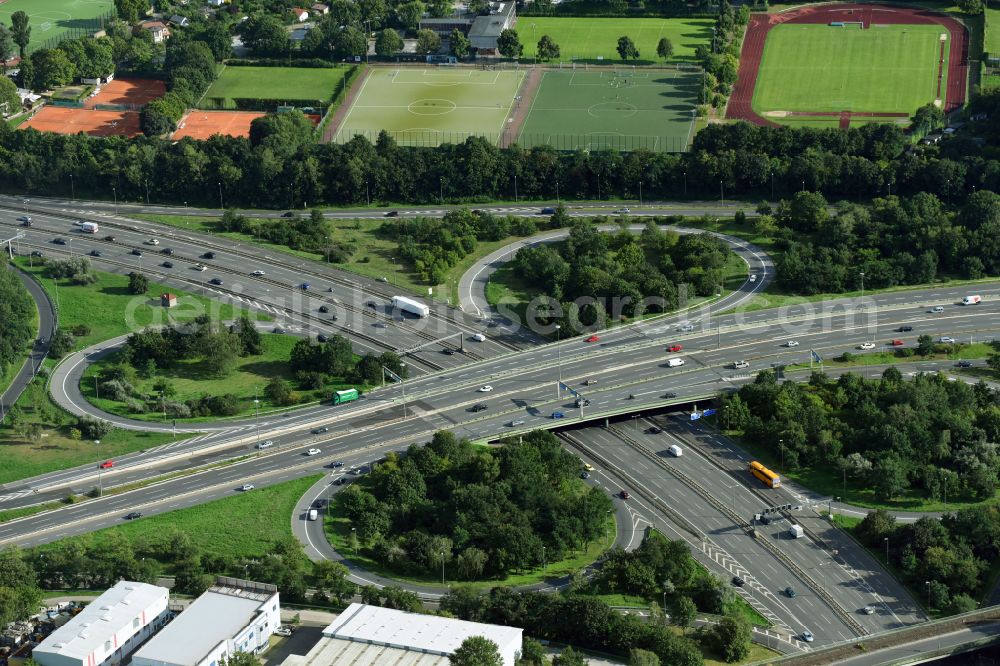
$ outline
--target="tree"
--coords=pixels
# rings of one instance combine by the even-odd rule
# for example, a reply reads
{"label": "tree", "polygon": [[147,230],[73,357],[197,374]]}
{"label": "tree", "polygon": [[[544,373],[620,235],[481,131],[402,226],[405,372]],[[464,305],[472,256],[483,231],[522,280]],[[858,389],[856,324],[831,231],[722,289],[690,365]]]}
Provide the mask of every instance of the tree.
{"label": "tree", "polygon": [[274,377],[267,385],[264,392],[265,396],[274,404],[281,406],[286,406],[294,402],[294,396],[287,381],[279,377]]}
{"label": "tree", "polygon": [[76,74],[76,69],[63,50],[59,49],[46,49],[42,48],[32,53],[30,58],[34,68],[34,85],[36,89],[50,89],[62,86],[70,83]]}
{"label": "tree", "polygon": [[367,51],[368,47],[368,40],[366,35],[362,31],[355,27],[350,25],[335,33],[333,40],[334,47],[333,49],[334,55],[341,58],[364,55]]}
{"label": "tree", "polygon": [[148,289],[148,280],[145,275],[137,272],[129,272],[129,292],[138,295],[147,293]]}
{"label": "tree", "polygon": [[416,52],[420,54],[435,54],[440,50],[441,44],[441,39],[434,31],[427,29],[422,29],[417,31],[417,37]]}
{"label": "tree", "polygon": [[269,55],[278,56],[286,54],[290,47],[290,37],[279,19],[274,15],[254,14],[244,21],[240,31],[241,38],[245,46],[252,51],[261,55]]}
{"label": "tree", "polygon": [[2,62],[3,74],[7,73],[8,60],[12,57],[14,50],[14,43],[12,38],[10,32],[5,25],[0,24],[0,62]]}
{"label": "tree", "polygon": [[456,28],[451,33],[449,39],[449,46],[451,54],[460,59],[467,56],[470,49],[471,43],[467,36],[460,30]]}
{"label": "tree", "polygon": [[245,314],[231,327],[231,331],[239,337],[241,344],[240,356],[254,355],[258,355],[262,353],[262,338],[260,333],[246,314]]}
{"label": "tree", "polygon": [[525,636],[522,640],[522,647],[519,658],[516,662],[516,666],[547,666],[548,660],[544,646],[538,641],[532,638]]}
{"label": "tree", "polygon": [[402,50],[403,46],[403,42],[397,31],[391,28],[386,28],[380,32],[376,38],[375,45],[375,54],[382,57],[390,56]]}
{"label": "tree", "polygon": [[960,0],[958,6],[963,13],[973,16],[983,14],[984,10],[984,4],[983,0]]}
{"label": "tree", "polygon": [[672,622],[683,629],[685,629],[693,622],[697,615],[697,608],[693,600],[686,596],[679,596],[675,601],[672,609],[671,618]]}
{"label": "tree", "polygon": [[503,666],[503,661],[496,643],[482,636],[471,636],[463,641],[453,654],[449,656],[449,663],[455,666]]}
{"label": "tree", "polygon": [[75,338],[67,329],[59,328],[52,337],[50,342],[49,355],[53,358],[58,359],[71,351],[75,343]]}
{"label": "tree", "polygon": [[560,48],[549,35],[543,35],[538,42],[536,50],[538,60],[546,61],[560,57]]}
{"label": "tree", "polygon": [[584,658],[583,655],[575,650],[569,645],[557,655],[552,658],[552,666],[586,666],[587,662]]}
{"label": "tree", "polygon": [[497,42],[497,50],[503,57],[514,59],[520,58],[523,52],[523,46],[520,41],[519,36],[516,30],[508,28],[500,32]]}
{"label": "tree", "polygon": [[403,29],[412,32],[417,30],[420,20],[425,10],[425,4],[419,0],[414,1],[398,5],[395,9],[396,17]]}
{"label": "tree", "polygon": [[220,377],[228,376],[235,370],[242,348],[242,344],[239,337],[226,328],[216,333],[206,337],[204,346],[201,350],[203,364],[208,372]]}
{"label": "tree", "polygon": [[19,94],[18,95],[16,84],[5,76],[0,78],[0,116],[7,116],[17,114],[21,109],[21,104]]}
{"label": "tree", "polygon": [[138,22],[141,16],[145,15],[150,8],[150,4],[148,0],[115,0],[115,7],[119,18],[129,24],[134,24]]}
{"label": "tree", "polygon": [[633,41],[629,36],[623,36],[618,39],[616,48],[622,60],[624,61],[630,58],[634,60],[638,59],[640,54]]}
{"label": "tree", "polygon": [[629,653],[629,666],[660,666],[661,662],[656,653],[641,649],[636,648],[632,648]]}
{"label": "tree", "polygon": [[260,666],[261,663],[257,656],[251,653],[241,651],[237,651],[232,654],[224,657],[220,660],[220,666]]}
{"label": "tree", "polygon": [[914,131],[922,135],[929,133],[941,126],[944,122],[945,116],[942,108],[932,102],[918,108],[914,113],[911,119]]}
{"label": "tree", "polygon": [[916,353],[921,356],[927,356],[933,353],[934,349],[934,342],[932,336],[927,334],[923,334],[918,337],[917,348]]}
{"label": "tree", "polygon": [[673,56],[674,50],[672,42],[668,38],[664,37],[659,40],[657,47],[657,55],[664,60],[668,60]]}
{"label": "tree", "polygon": [[716,648],[726,662],[734,662],[743,660],[749,655],[751,644],[751,627],[748,621],[744,617],[725,616],[712,630],[711,635]]}
{"label": "tree", "polygon": [[11,16],[11,33],[13,41],[18,45],[19,50],[19,54],[22,60],[25,58],[26,50],[30,41],[31,29],[29,25],[29,16],[23,11],[16,11]]}

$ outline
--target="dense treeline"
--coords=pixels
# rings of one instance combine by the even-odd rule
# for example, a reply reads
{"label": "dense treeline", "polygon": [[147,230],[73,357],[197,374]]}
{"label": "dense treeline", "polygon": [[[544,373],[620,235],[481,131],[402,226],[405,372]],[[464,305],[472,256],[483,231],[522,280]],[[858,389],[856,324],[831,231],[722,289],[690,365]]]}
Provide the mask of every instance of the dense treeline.
{"label": "dense treeline", "polygon": [[699,104],[709,104],[716,109],[723,109],[737,79],[742,38],[750,17],[750,5],[744,4],[736,11],[727,0],[720,0],[715,24],[713,28],[713,39],[711,45],[699,44],[695,50],[695,57],[705,70],[699,97]]}
{"label": "dense treeline", "polygon": [[562,448],[553,434],[539,430],[495,449],[481,449],[449,432],[438,432],[426,446],[411,445],[405,456],[389,454],[362,483],[353,484],[336,499],[372,556],[393,571],[436,575],[447,562],[455,578],[473,580],[541,567],[544,561],[557,561],[605,536],[605,521],[612,506],[607,494],[595,488],[582,491],[577,480],[581,462]]}
{"label": "dense treeline", "polygon": [[[9,365],[23,363],[26,348],[35,335],[32,325],[35,312],[34,302],[17,275],[12,270],[2,269],[0,273],[0,376],[4,375]],[[7,386],[0,386],[1,393]]]}
{"label": "dense treeline", "polygon": [[980,598],[989,579],[990,564],[1000,555],[1000,510],[995,506],[980,506],[945,515],[941,519],[925,517],[915,522],[898,524],[892,515],[882,510],[871,512],[854,529],[855,535],[875,552],[883,555],[887,552],[891,563],[900,571],[915,593],[924,598],[931,609],[948,614],[973,611],[977,606],[975,599]]}
{"label": "dense treeline", "polygon": [[874,489],[875,497],[884,501],[916,493],[934,500],[966,501],[991,499],[997,490],[997,475],[1000,465],[996,442],[1000,442],[1000,392],[981,382],[975,386],[950,381],[941,374],[921,374],[906,382],[896,368],[890,367],[875,381],[850,372],[833,381],[815,372],[808,384],[777,382],[773,371],[761,372],[753,383],[742,387],[735,395],[722,397],[721,423],[727,428],[742,431],[748,440],[782,456],[787,468],[824,467],[843,473],[853,486]]}
{"label": "dense treeline", "polygon": [[[563,304],[562,310],[568,323],[600,328],[610,319],[635,315],[642,299],[655,296],[649,307],[651,311],[673,310],[687,294],[710,295],[718,292],[724,281],[724,268],[731,252],[723,241],[709,234],[680,234],[660,229],[654,221],[649,221],[640,236],[632,233],[625,225],[614,235],[600,232],[598,226],[607,219],[573,219],[567,241],[556,244],[541,244],[519,250],[512,264],[520,278]],[[572,325],[567,330],[578,330],[580,326]],[[571,303],[577,299],[586,299],[577,304]]]}

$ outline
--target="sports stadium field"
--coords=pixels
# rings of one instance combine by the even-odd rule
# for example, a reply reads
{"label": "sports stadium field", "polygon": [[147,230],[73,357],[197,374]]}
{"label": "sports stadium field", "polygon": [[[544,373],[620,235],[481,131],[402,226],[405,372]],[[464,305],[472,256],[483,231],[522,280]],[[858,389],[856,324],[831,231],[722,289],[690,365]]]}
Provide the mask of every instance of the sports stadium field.
{"label": "sports stadium field", "polygon": [[386,130],[402,145],[436,146],[440,143],[457,143],[471,135],[484,136],[498,143],[524,75],[523,71],[515,70],[502,71],[440,68],[405,69],[377,68],[369,75],[333,138],[334,142],[346,142],[356,135],[362,135],[374,141],[382,129]]}
{"label": "sports stadium field", "polygon": [[830,25],[789,23],[775,26],[767,36],[752,103],[753,110],[767,119],[780,122],[792,113],[864,113],[895,114],[905,118],[919,107],[944,98],[950,35],[939,25],[871,25],[862,30],[856,25],[836,27]]}
{"label": "sports stadium field", "polygon": [[23,11],[28,15],[31,37],[28,47],[28,53],[43,47],[52,48],[63,38],[78,37],[98,31],[103,27],[101,18],[114,14],[114,0],[8,0],[0,3],[0,22],[9,28],[11,24],[11,15],[18,11]]}
{"label": "sports stadium field", "polygon": [[328,100],[349,70],[345,68],[254,67],[250,66],[229,66],[224,68],[219,77],[209,88],[202,100],[203,105],[207,104],[207,108],[234,108],[231,102],[235,99],[260,99],[286,101],[303,100]]}
{"label": "sports stadium field", "polygon": [[527,147],[546,144],[564,150],[599,150],[607,148],[618,150],[646,149],[675,152],[685,150],[692,130],[700,74],[658,70],[582,71],[578,67],[577,71],[545,71],[518,139],[518,144]]}
{"label": "sports stadium field", "polygon": [[677,18],[666,19],[650,18],[561,18],[528,16],[519,19],[516,28],[524,48],[524,58],[533,58],[538,40],[544,35],[549,35],[560,47],[562,61],[574,60],[596,62],[603,58],[604,63],[621,61],[616,49],[618,37],[629,36],[636,45],[641,57],[633,64],[649,64],[662,61],[656,54],[656,47],[661,37],[669,38],[674,48],[674,55],[670,61],[694,61],[694,48],[700,44],[711,44],[713,20]]}

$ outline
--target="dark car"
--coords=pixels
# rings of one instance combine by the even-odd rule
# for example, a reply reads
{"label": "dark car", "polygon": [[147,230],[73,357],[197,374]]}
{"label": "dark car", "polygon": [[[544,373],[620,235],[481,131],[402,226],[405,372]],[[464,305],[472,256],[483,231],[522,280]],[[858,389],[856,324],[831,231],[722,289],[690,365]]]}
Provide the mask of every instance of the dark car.
{"label": "dark car", "polygon": [[330,464],[331,469],[332,468],[340,468],[344,466],[344,463],[341,461],[336,461]]}
{"label": "dark car", "polygon": [[585,479],[589,479],[591,474],[587,471],[582,471],[580,474],[580,478]]}
{"label": "dark car", "polygon": [[796,597],[796,593],[794,589],[790,586],[787,586],[784,591],[787,597],[792,598]]}
{"label": "dark car", "polygon": [[762,516],[761,514],[760,522],[764,525],[770,525],[772,521],[772,517],[767,514],[763,514]]}
{"label": "dark car", "polygon": [[163,262],[162,262],[161,266],[165,268],[173,268],[174,265],[169,261],[165,261]]}
{"label": "dark car", "polygon": [[222,279],[217,277],[216,278],[212,278],[210,281],[211,284],[216,285],[222,285],[223,283]]}
{"label": "dark car", "polygon": [[116,240],[115,236],[111,235],[107,235],[102,239],[109,242],[113,242]]}
{"label": "dark car", "polygon": [[90,252],[90,256],[97,257],[101,257],[101,253],[100,251],[95,249]]}
{"label": "dark car", "polygon": [[745,579],[739,576],[734,576],[731,580],[732,584],[737,587],[743,587],[746,583]]}
{"label": "dark car", "polygon": [[132,255],[139,257],[143,256],[143,254],[141,250],[137,249],[133,249],[131,252]]}
{"label": "dark car", "polygon": [[320,434],[325,433],[329,431],[329,428],[325,426],[321,427],[315,428],[311,430],[312,435],[313,434]]}
{"label": "dark car", "polygon": [[307,283],[301,283],[298,287],[302,290],[309,290],[311,284]]}
{"label": "dark car", "polygon": [[290,218],[295,216],[295,213],[291,211],[286,211],[288,212],[283,213],[281,217],[286,218]]}
{"label": "dark car", "polygon": [[321,343],[324,343],[328,341],[328,336],[324,334],[321,333],[317,335],[317,341]]}
{"label": "dark car", "polygon": [[626,500],[630,499],[630,493],[626,490],[622,489],[619,493],[619,497],[624,500]]}
{"label": "dark car", "polygon": [[321,313],[328,313],[329,311],[329,307],[325,305],[323,305],[319,307],[318,311]]}
{"label": "dark car", "polygon": [[129,513],[124,517],[127,520],[132,520],[137,519],[142,517],[142,513],[138,511],[134,511]]}
{"label": "dark car", "polygon": [[42,257],[43,255],[44,254],[40,251],[36,250],[30,253],[30,256],[35,257]]}
{"label": "dark car", "polygon": [[366,304],[369,308],[376,308],[377,306],[376,302],[372,300],[368,300]]}
{"label": "dark car", "polygon": [[911,332],[913,329],[913,327],[908,325],[904,325],[897,328],[897,332]]}
{"label": "dark car", "polygon": [[545,215],[552,215],[556,212],[554,208],[550,207],[546,207],[541,209],[540,214]]}
{"label": "dark car", "polygon": [[654,425],[654,426],[649,427],[646,431],[647,433],[652,434],[658,434],[662,432],[662,429],[659,427]]}
{"label": "dark car", "polygon": [[962,360],[955,363],[956,367],[964,368],[968,368],[973,366],[973,365],[972,361],[966,360]]}
{"label": "dark car", "polygon": [[664,399],[673,399],[677,398],[677,394],[674,392],[666,392],[663,396]]}
{"label": "dark car", "polygon": [[280,327],[276,327],[273,329],[273,333],[278,334],[285,334],[286,332],[285,328]]}
{"label": "dark car", "polygon": [[483,403],[478,403],[469,408],[469,412],[479,412],[488,409],[487,405]]}
{"label": "dark car", "polygon": [[445,348],[441,350],[443,354],[448,355],[453,355],[455,354],[455,350],[451,348]]}
{"label": "dark car", "polygon": [[52,243],[60,245],[64,245],[66,244],[66,240],[62,238],[58,237],[52,240]]}
{"label": "dark car", "polygon": [[214,259],[215,257],[215,253],[211,251],[209,251],[202,254],[200,258],[207,259]]}
{"label": "dark car", "polygon": [[398,211],[392,210],[394,211],[389,211],[385,213],[385,217],[398,217],[399,213]]}
{"label": "dark car", "polygon": [[162,248],[161,253],[165,255],[171,256],[175,253],[174,252],[171,248]]}

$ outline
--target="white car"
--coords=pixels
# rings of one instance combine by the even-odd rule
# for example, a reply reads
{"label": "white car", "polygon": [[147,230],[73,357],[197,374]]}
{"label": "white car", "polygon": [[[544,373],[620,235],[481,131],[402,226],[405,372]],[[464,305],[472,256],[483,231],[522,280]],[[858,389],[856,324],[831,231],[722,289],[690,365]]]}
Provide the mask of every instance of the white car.
{"label": "white car", "polygon": [[944,336],[939,338],[938,342],[944,344],[955,344],[956,340],[953,338],[949,336]]}
{"label": "white car", "polygon": [[813,634],[809,630],[804,630],[801,634],[801,639],[806,642],[813,642],[814,638]]}
{"label": "white car", "polygon": [[280,626],[274,630],[274,634],[280,636],[287,637],[292,635],[292,630],[288,627]]}
{"label": "white car", "polygon": [[928,312],[935,313],[940,313],[944,312],[944,307],[942,306],[935,306]]}
{"label": "white car", "polygon": [[745,360],[742,360],[733,362],[733,369],[746,369],[750,367],[750,363]]}
{"label": "white car", "polygon": [[627,207],[623,207],[614,211],[618,214],[629,214],[631,210]]}
{"label": "white car", "polygon": [[516,427],[524,424],[526,422],[523,420],[513,420],[508,423],[509,428],[510,427]]}
{"label": "white car", "polygon": [[253,490],[255,486],[251,484],[244,484],[238,489],[241,491],[249,491]]}
{"label": "white car", "polygon": [[154,246],[159,245],[159,240],[154,238],[151,238],[146,241],[145,240],[145,244]]}
{"label": "white car", "polygon": [[876,612],[874,607],[870,605],[863,607],[862,612],[866,615],[872,615]]}
{"label": "white car", "polygon": [[306,453],[306,455],[311,456],[319,455],[321,452],[321,450],[317,448],[310,448]]}
{"label": "white car", "polygon": [[876,347],[875,343],[871,342],[864,342],[858,346],[859,351],[860,350],[870,350],[875,348]]}
{"label": "white car", "polygon": [[203,272],[207,270],[207,266],[203,264],[196,264],[195,269],[201,272]]}
{"label": "white car", "polygon": [[799,342],[794,340],[790,340],[786,342],[784,346],[790,348],[799,346]]}
{"label": "white car", "polygon": [[479,392],[492,392],[494,388],[490,385],[485,385],[476,390]]}
{"label": "white car", "polygon": [[686,323],[682,325],[676,330],[678,330],[682,332],[689,332],[694,330],[694,325],[689,323]]}
{"label": "white car", "polygon": [[756,282],[757,278],[758,277],[754,274],[752,274],[751,276],[750,274],[749,280],[751,283]]}
{"label": "white car", "polygon": [[259,269],[252,272],[251,275],[256,276],[264,276],[265,272]]}
{"label": "white car", "polygon": [[484,342],[486,341],[486,337],[484,334],[480,333],[476,333],[471,336],[471,340],[479,342]]}
{"label": "white car", "polygon": [[264,449],[269,448],[273,446],[273,440],[265,440],[265,441],[258,443],[257,446],[258,449]]}

